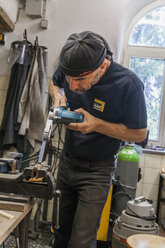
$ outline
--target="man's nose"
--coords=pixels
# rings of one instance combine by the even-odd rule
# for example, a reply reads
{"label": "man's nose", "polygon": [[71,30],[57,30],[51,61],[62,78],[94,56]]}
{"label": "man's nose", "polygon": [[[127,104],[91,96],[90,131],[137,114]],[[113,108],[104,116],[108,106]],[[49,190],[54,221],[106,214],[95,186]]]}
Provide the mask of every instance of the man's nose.
{"label": "man's nose", "polygon": [[75,90],[80,88],[79,82],[73,79],[72,79],[69,85],[70,90],[74,91]]}

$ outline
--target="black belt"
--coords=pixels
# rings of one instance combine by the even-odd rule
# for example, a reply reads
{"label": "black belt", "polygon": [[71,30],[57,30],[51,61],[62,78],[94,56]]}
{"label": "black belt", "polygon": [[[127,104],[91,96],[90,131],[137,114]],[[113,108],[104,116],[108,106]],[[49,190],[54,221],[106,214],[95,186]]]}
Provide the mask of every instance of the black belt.
{"label": "black belt", "polygon": [[114,165],[115,167],[114,162],[116,158],[116,155],[115,155],[111,158],[103,160],[97,161],[99,160],[95,161],[83,160],[76,158],[74,158],[68,155],[69,154],[62,153],[61,158],[69,162],[72,162],[74,164],[88,164],[92,165],[93,164],[95,166],[99,166],[100,164],[100,166],[104,164],[104,165],[108,165],[108,167],[111,163],[113,165],[110,167],[114,167]]}

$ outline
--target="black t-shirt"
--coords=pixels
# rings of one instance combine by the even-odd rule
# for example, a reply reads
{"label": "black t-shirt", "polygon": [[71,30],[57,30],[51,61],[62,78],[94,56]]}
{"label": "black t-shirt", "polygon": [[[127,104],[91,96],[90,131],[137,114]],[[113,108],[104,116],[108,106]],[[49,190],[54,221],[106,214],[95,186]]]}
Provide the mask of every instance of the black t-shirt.
{"label": "black t-shirt", "polygon": [[[147,127],[147,119],[146,108],[143,91],[143,84],[137,76],[130,70],[114,62],[113,61],[108,69],[97,84],[93,85],[91,89],[80,95],[70,90],[64,74],[62,72],[59,66],[53,76],[53,84],[65,89],[64,91],[71,110],[77,109],[81,107],[92,115],[96,117],[112,123],[121,123],[132,129],[141,129]],[[84,135],[77,131],[67,130],[66,131],[64,150],[68,156],[79,159],[92,161],[103,160],[111,158],[117,153],[120,146],[121,140],[116,139],[96,132],[92,132]]]}

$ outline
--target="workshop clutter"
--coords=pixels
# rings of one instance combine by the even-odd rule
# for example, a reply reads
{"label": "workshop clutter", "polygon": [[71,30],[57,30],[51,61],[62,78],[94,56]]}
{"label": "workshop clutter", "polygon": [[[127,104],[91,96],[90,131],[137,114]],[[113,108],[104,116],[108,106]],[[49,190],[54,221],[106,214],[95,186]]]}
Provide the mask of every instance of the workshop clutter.
{"label": "workshop clutter", "polygon": [[128,247],[126,241],[129,236],[136,234],[146,234],[159,235],[159,230],[158,225],[156,222],[156,216],[150,200],[146,200],[144,196],[139,196],[141,197],[138,197],[133,200],[128,201],[126,209],[122,211],[122,213],[115,222],[115,224],[113,230],[112,244],[112,248],[126,248]]}
{"label": "workshop clutter", "polygon": [[22,153],[11,152],[7,153],[7,154],[5,158],[0,158],[0,173],[11,173],[13,174],[18,173],[21,167],[21,164],[23,155]]}

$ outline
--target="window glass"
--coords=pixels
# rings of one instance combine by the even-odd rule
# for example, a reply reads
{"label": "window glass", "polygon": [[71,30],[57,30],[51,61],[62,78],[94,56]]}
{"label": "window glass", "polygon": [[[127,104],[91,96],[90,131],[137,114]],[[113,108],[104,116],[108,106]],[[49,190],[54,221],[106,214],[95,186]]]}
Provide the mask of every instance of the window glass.
{"label": "window glass", "polygon": [[133,30],[130,37],[129,41],[129,45],[151,46],[160,47],[165,47],[165,6],[163,6],[155,9],[149,12],[142,18],[138,21]]}
{"label": "window glass", "polygon": [[148,128],[150,132],[149,137],[149,139],[156,140],[158,140],[160,116],[161,110],[161,106],[163,90],[164,76],[164,72],[165,60],[163,59],[147,58],[135,57],[131,57],[130,62],[130,67],[138,76],[142,81],[144,84],[144,93],[147,107],[148,121]]}

